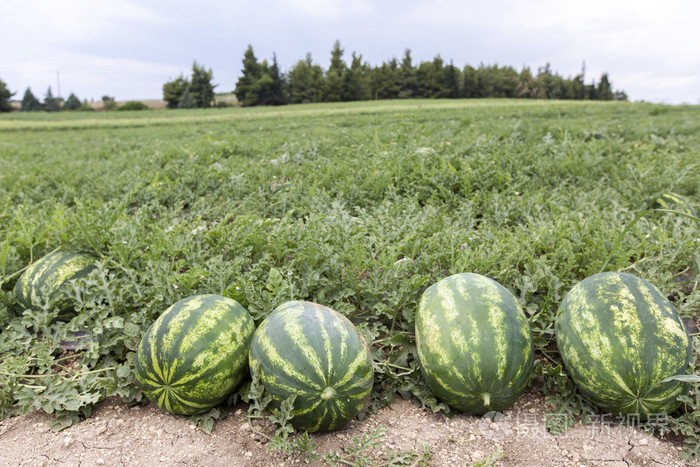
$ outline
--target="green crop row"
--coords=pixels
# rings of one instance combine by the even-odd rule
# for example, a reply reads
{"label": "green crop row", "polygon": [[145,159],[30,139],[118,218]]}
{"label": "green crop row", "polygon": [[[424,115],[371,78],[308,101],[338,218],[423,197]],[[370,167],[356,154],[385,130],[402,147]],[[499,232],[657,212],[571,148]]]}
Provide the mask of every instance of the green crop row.
{"label": "green crop row", "polygon": [[[158,314],[184,296],[211,292],[234,298],[249,310],[257,323],[282,302],[296,298],[324,304],[350,317],[374,343],[377,379],[370,409],[374,411],[397,395],[413,398],[436,411],[444,409],[420,382],[414,345],[414,314],[423,289],[452,272],[474,272],[491,277],[515,294],[530,320],[540,360],[550,370],[559,362],[553,343],[553,319],[562,298],[574,283],[602,269],[632,272],[648,280],[668,294],[685,319],[697,321],[700,307],[700,232],[697,221],[658,212],[640,218],[612,251],[624,229],[662,193],[672,191],[700,201],[700,110],[696,107],[661,107],[648,104],[469,100],[465,101],[394,101],[201,111],[35,116],[8,114],[0,118],[0,417],[38,409],[59,413],[59,427],[89,414],[93,403],[113,394],[130,401],[141,397],[132,375],[135,344]],[[95,252],[102,266],[74,286],[82,313],[69,323],[51,323],[51,310],[21,314],[11,289],[23,267],[57,247]],[[79,330],[91,336],[74,355],[60,346]],[[558,374],[544,371],[550,388]]]}

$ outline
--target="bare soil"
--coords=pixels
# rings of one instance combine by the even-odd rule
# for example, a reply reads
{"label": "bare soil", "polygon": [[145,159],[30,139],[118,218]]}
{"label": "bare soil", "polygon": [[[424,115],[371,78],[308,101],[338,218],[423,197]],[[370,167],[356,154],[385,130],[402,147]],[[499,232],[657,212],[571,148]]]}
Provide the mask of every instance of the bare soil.
{"label": "bare soil", "polygon": [[[379,464],[387,451],[415,450],[422,453],[424,443],[428,443],[432,457],[428,465],[453,467],[471,465],[503,452],[496,465],[513,466],[671,466],[700,465],[683,461],[678,455],[681,448],[677,441],[656,438],[629,427],[614,426],[605,419],[587,426],[579,425],[556,437],[546,432],[544,425],[545,405],[540,394],[533,391],[521,397],[514,407],[506,411],[502,420],[496,422],[470,415],[458,415],[451,418],[414,407],[410,401],[401,400],[362,421],[354,421],[344,428],[335,432],[313,435],[320,455],[336,449],[339,453],[352,444],[352,437],[384,426],[388,428],[381,448],[372,452],[373,459]],[[185,418],[168,414],[149,404],[130,406],[115,397],[96,405],[92,417],[59,433],[49,431],[52,416],[39,412],[0,421],[0,464],[15,466],[76,466],[112,465],[135,466],[187,465],[198,466],[288,466],[305,464],[304,457],[268,450],[268,441],[251,430],[246,416],[247,406],[240,403],[229,416],[215,424],[212,435],[205,434]],[[270,432],[270,426],[255,426],[260,430]]]}

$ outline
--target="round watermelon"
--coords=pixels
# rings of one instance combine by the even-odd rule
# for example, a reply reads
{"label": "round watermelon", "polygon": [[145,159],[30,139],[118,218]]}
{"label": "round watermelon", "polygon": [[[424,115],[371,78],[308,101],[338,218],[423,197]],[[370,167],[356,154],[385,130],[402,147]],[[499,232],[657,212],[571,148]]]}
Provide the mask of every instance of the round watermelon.
{"label": "round watermelon", "polygon": [[677,211],[694,216],[699,215],[691,199],[685,196],[672,192],[661,194],[655,201],[653,206],[657,208]]}
{"label": "round watermelon", "polygon": [[136,379],[147,398],[166,411],[177,414],[190,415],[204,412],[221,403],[232,393],[247,375],[247,362],[249,346],[255,327],[252,317],[237,301],[217,295],[197,295],[179,301],[165,311],[149,328],[143,337],[137,351],[135,371]]}
{"label": "round watermelon", "polygon": [[417,351],[423,375],[429,387],[438,397],[451,406],[461,411],[477,414],[502,410],[511,405],[524,391],[530,379],[534,364],[533,341],[529,324],[522,310],[511,293],[497,282],[479,274],[461,273],[443,279],[429,287],[421,297],[415,321]]}
{"label": "round watermelon", "polygon": [[275,409],[283,401],[295,395],[293,417],[290,422],[295,428],[312,432],[333,430],[342,426],[359,413],[366,403],[373,385],[373,362],[369,347],[350,321],[336,311],[321,305],[300,301],[292,301],[280,305],[263,322],[255,333],[250,348],[250,367],[252,375],[259,378],[266,391],[273,399]]}
{"label": "round watermelon", "polygon": [[662,382],[665,378],[685,374],[691,357],[690,340],[682,320],[673,305],[659,290],[647,281],[627,273],[607,272],[588,277],[573,287],[565,297],[556,316],[556,339],[562,359],[571,378],[585,397],[605,411],[615,414],[636,414],[644,420],[649,414],[668,413],[679,407],[678,396],[687,393],[688,385],[677,381]]}
{"label": "round watermelon", "polygon": [[57,251],[47,255],[30,265],[20,277],[15,286],[15,294],[20,305],[27,309],[39,308],[48,303],[50,308],[54,308],[60,310],[56,320],[66,321],[75,316],[75,302],[69,299],[57,299],[60,290],[65,290],[71,281],[87,275],[91,271],[96,268],[96,257],[88,253],[69,251]]}

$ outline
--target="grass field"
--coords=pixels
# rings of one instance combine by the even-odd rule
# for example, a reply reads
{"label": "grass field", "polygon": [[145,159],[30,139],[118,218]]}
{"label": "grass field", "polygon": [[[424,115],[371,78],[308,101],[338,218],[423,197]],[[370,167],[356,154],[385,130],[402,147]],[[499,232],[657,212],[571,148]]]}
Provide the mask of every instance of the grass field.
{"label": "grass field", "polygon": [[[398,395],[410,396],[435,410],[444,410],[420,380],[414,348],[413,318],[422,290],[440,278],[456,272],[477,272],[495,279],[515,294],[531,322],[539,357],[560,396],[564,384],[554,373],[558,359],[553,337],[553,317],[565,293],[578,281],[603,269],[631,272],[649,280],[671,297],[684,318],[697,319],[700,306],[700,230],[696,221],[672,214],[652,213],[640,219],[613,249],[625,228],[663,192],[674,191],[700,202],[700,108],[643,104],[496,100],[434,101],[389,101],[262,108],[75,114],[12,114],[0,116],[0,355],[0,416],[37,409],[61,413],[60,423],[70,424],[108,394],[131,400],[139,397],[132,373],[135,344],[153,320],[173,302],[196,293],[218,293],[237,299],[259,323],[278,304],[294,298],[328,305],[351,318],[373,342],[377,374],[371,411]],[[75,286],[84,312],[67,324],[50,324],[50,310],[21,314],[11,289],[24,266],[56,248],[89,250],[102,257],[102,267]],[[60,342],[81,329],[92,336],[86,348],[59,366]],[[569,401],[571,412],[579,417],[583,409]]]}

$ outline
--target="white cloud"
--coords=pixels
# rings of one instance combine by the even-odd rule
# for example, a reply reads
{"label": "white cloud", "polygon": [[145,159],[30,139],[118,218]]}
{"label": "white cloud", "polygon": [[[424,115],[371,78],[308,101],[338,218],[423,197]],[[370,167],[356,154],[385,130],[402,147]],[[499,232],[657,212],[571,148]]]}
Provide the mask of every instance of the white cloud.
{"label": "white cloud", "polygon": [[166,23],[166,17],[140,3],[129,0],[62,0],[58,1],[48,0],[22,0],[15,2],[4,2],[0,9],[3,18],[13,18],[2,25],[5,31],[2,35],[16,34],[30,36],[36,34],[43,36],[48,43],[53,45],[79,43],[107,35],[118,34],[125,24],[137,24],[144,27]]}
{"label": "white cloud", "polygon": [[336,21],[363,15],[371,14],[373,8],[368,0],[345,1],[341,0],[287,0],[278,2],[277,7],[295,16],[303,17],[308,20],[321,21]]}
{"label": "white cloud", "polygon": [[[63,53],[59,59],[44,57],[37,59],[28,59],[16,62],[4,67],[3,72],[7,77],[6,82],[25,82],[22,89],[11,88],[18,93],[14,98],[20,98],[25,87],[30,87],[35,95],[42,97],[50,85],[54,92],[57,96],[57,71],[60,71],[61,95],[65,97],[72,92],[76,93],[80,99],[99,99],[106,94],[113,96],[120,100],[158,98],[162,93],[162,84],[184,71],[180,67],[132,59],[103,57],[78,53]],[[22,79],[23,76],[32,76],[30,80]]]}

